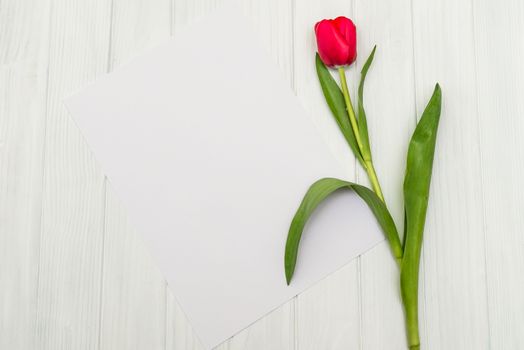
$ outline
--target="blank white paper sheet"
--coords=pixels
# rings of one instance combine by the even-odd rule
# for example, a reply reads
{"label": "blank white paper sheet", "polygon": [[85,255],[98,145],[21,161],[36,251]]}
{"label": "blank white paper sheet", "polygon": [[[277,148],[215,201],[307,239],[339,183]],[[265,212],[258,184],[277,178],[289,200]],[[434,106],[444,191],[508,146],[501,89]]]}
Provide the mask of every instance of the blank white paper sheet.
{"label": "blank white paper sheet", "polygon": [[127,209],[131,221],[143,236],[183,310],[205,348],[216,346],[381,241],[383,237],[377,223],[365,204],[353,192],[341,190],[319,207],[305,228],[294,278],[290,286],[286,285],[284,271],[284,249],[289,224],[307,189],[316,180],[323,177],[347,178],[282,76],[279,69],[238,14],[225,9],[200,20],[170,42],[146,53],[66,100],[66,104],[117,194]]}

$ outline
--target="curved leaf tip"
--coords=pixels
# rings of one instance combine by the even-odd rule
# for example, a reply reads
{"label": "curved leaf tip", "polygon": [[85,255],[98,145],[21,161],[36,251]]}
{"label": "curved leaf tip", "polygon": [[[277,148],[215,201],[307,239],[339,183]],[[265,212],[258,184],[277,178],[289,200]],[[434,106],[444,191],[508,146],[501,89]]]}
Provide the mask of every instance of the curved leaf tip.
{"label": "curved leaf tip", "polygon": [[305,226],[308,220],[319,204],[323,201],[331,194],[337,190],[344,188],[352,190],[365,201],[375,216],[385,235],[389,242],[394,255],[398,259],[402,257],[402,249],[396,227],[390,214],[383,202],[375,193],[366,187],[356,184],[334,178],[323,178],[312,184],[306,193],[291,223],[286,243],[284,261],[286,280],[288,286],[294,274],[301,237]]}

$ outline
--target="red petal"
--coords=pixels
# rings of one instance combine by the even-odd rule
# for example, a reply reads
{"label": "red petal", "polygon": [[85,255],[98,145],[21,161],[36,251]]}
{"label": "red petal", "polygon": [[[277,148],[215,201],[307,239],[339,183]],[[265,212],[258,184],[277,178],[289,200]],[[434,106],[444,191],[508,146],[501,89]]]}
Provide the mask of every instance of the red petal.
{"label": "red petal", "polygon": [[317,28],[321,22],[317,22],[314,27],[315,35],[317,32]]}
{"label": "red petal", "polygon": [[348,18],[341,16],[333,20],[334,25],[338,31],[344,38],[349,47],[350,55],[349,53],[350,64],[356,59],[356,50],[357,42],[356,27],[352,21]]}
{"label": "red petal", "polygon": [[352,21],[349,18],[341,16],[333,20],[332,21],[334,25],[347,42],[349,43],[355,39],[356,35],[356,27]]}
{"label": "red petal", "polygon": [[340,66],[350,64],[349,60],[351,59],[350,54],[350,48],[344,38],[335,27],[333,21],[329,20],[324,20],[315,25],[318,50],[320,57],[325,64],[329,66]]}

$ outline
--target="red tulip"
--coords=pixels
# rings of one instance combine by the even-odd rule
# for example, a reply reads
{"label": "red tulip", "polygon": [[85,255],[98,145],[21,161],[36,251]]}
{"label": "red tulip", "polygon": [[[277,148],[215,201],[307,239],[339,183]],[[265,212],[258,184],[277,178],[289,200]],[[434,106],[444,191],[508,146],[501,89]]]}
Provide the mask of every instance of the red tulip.
{"label": "red tulip", "polygon": [[347,66],[354,62],[356,58],[356,27],[352,21],[348,18],[341,16],[333,20],[325,19],[319,22],[315,26],[315,31],[317,42],[318,52],[322,61],[329,67]]}

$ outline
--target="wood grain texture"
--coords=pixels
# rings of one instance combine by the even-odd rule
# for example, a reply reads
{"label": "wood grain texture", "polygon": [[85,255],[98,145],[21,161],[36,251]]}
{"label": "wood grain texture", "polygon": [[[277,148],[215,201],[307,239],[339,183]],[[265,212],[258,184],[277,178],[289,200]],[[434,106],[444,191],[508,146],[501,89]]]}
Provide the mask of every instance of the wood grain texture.
{"label": "wood grain texture", "polygon": [[522,63],[524,52],[524,40],[520,34],[524,20],[524,7],[522,2],[507,2],[504,7],[495,1],[473,2],[473,29],[475,36],[476,80],[478,120],[478,134],[480,142],[481,179],[482,183],[481,195],[484,206],[484,220],[486,277],[488,304],[490,349],[517,349],[524,348],[524,275],[521,270],[524,265],[524,218],[522,214],[524,191],[521,184],[524,171],[524,140],[521,135],[524,130],[524,103],[522,97],[524,82],[524,69]]}
{"label": "wood grain texture", "polygon": [[[524,176],[523,155],[524,107],[522,99],[524,41],[520,34],[524,19],[524,5],[518,0],[462,0],[385,2],[380,0],[250,0],[237,3],[295,92],[337,159],[347,168],[347,179],[367,183],[366,176],[350,153],[323,100],[314,68],[315,43],[312,26],[320,19],[345,15],[354,18],[359,30],[359,61],[349,72],[350,90],[356,91],[359,68],[374,43],[379,46],[366,84],[365,101],[375,164],[396,223],[403,227],[402,185],[408,139],[436,81],[442,84],[444,101],[427,222],[420,285],[421,332],[423,349],[524,349],[524,245],[522,207],[524,196],[519,180]],[[112,189],[61,102],[64,97],[184,28],[190,22],[222,5],[222,0],[0,0],[0,349],[152,349],[201,350],[198,340]],[[219,346],[219,350],[396,349],[405,349],[404,321],[398,291],[398,275],[387,245],[383,243]]]}
{"label": "wood grain texture", "polygon": [[[34,344],[38,273],[43,165],[42,167],[45,127],[45,117],[43,111],[47,75],[45,65],[40,62],[39,58],[45,47],[45,27],[47,23],[45,16],[39,20],[27,17],[25,12],[0,6],[0,26],[6,26],[15,31],[2,38],[20,37],[20,42],[0,39],[0,132],[0,349],[30,349]],[[40,9],[45,14],[45,5]]]}
{"label": "wood grain texture", "polygon": [[45,113],[46,119],[45,133],[43,190],[37,308],[36,313],[36,349],[95,349],[99,348],[103,241],[104,234],[105,185],[103,176],[95,160],[62,103],[63,97],[106,72],[109,46],[110,1],[104,0],[87,2],[64,0],[50,2],[48,53],[48,76]]}
{"label": "wood grain texture", "polygon": [[29,1],[0,2],[0,349],[30,349],[35,345],[36,315],[42,190],[43,158],[43,150],[45,130],[44,99],[46,89],[47,75],[45,61],[46,51],[47,6],[44,1],[34,4]]}
{"label": "wood grain texture", "polygon": [[30,59],[36,62],[42,62],[38,58],[38,54],[47,53],[45,35],[48,28],[48,12],[49,4],[47,0],[37,2],[30,0],[8,1],[4,0],[0,2],[0,65],[5,65]]}

